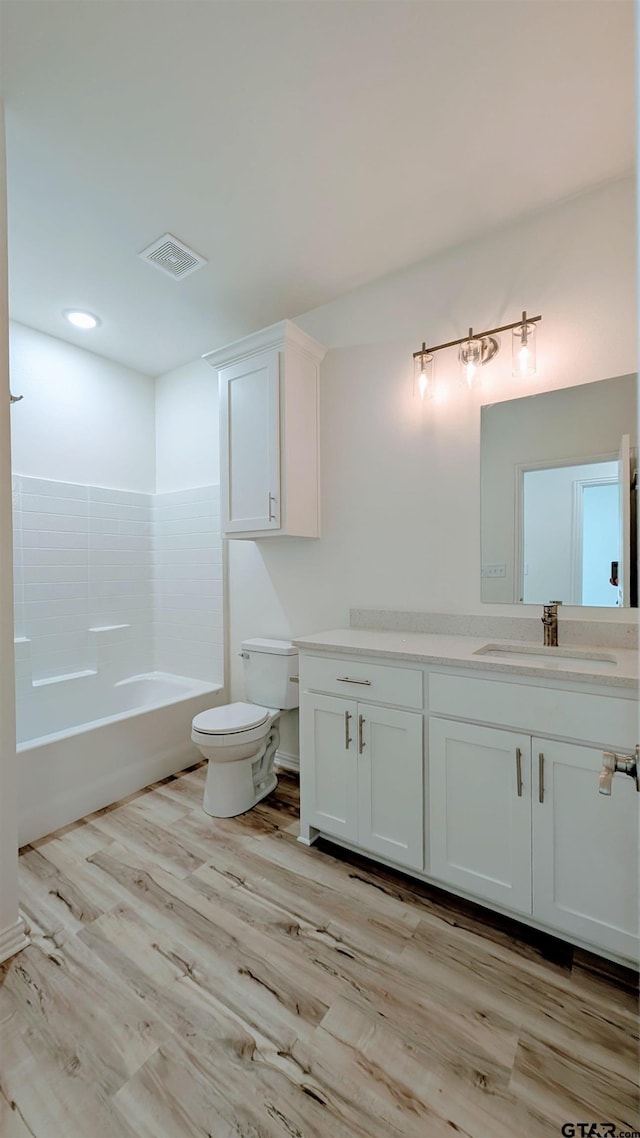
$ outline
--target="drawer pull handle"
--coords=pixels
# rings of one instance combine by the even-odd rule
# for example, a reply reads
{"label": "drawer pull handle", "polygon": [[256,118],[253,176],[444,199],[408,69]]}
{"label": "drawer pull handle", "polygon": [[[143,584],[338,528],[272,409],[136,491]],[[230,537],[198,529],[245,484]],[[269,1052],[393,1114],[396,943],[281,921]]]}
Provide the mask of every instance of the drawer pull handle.
{"label": "drawer pull handle", "polygon": [[351,717],[351,713],[345,710],[345,749],[349,749],[350,744],[352,740],[349,731],[349,725]]}
{"label": "drawer pull handle", "polygon": [[518,797],[522,797],[523,791],[522,766],[522,754],[520,748],[516,748],[516,765],[517,787],[517,793]]}
{"label": "drawer pull handle", "polygon": [[363,715],[359,715],[359,731],[358,738],[359,750],[359,754],[362,754],[364,749],[365,745],[363,737],[363,730],[365,719]]}
{"label": "drawer pull handle", "polygon": [[347,677],[337,677],[337,682],[356,684],[364,686],[371,686],[372,681],[368,680],[362,680],[354,679]]}
{"label": "drawer pull handle", "polygon": [[539,768],[538,772],[539,778],[539,803],[544,803],[544,754],[539,752]]}

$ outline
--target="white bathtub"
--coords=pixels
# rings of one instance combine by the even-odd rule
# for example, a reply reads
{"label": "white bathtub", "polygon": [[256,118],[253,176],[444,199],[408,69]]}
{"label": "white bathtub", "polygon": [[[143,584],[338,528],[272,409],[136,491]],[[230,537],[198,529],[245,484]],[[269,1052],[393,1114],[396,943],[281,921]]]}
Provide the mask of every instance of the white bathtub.
{"label": "white bathtub", "polygon": [[[222,685],[161,673],[140,674],[106,686],[102,677],[90,674],[59,678],[54,682],[34,686],[27,717],[19,717],[18,753],[19,757],[19,841],[22,846],[196,762],[201,756],[189,738],[193,715],[226,701]],[[45,723],[49,733],[40,733]]]}

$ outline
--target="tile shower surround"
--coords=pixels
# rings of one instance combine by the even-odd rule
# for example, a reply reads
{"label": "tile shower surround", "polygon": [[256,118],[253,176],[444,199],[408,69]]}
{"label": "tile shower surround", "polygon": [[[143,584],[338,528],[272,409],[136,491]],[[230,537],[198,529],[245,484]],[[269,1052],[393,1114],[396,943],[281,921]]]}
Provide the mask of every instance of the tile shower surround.
{"label": "tile shower surround", "polygon": [[158,495],[144,494],[19,476],[13,478],[16,670],[18,700],[26,696],[31,683],[98,668],[109,670],[115,678],[158,669],[221,682],[223,665],[222,624],[222,561],[219,515],[219,489],[216,485]]}

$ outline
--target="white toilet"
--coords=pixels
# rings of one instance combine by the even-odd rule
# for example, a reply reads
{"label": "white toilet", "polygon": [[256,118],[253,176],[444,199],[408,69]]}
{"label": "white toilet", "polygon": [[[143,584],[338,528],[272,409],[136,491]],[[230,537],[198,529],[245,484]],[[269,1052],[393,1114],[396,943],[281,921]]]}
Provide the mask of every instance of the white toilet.
{"label": "white toilet", "polygon": [[214,817],[232,817],[246,812],[276,787],[277,778],[273,770],[273,761],[280,739],[278,721],[281,711],[297,707],[299,703],[299,692],[297,680],[298,652],[289,641],[266,639],[252,639],[242,642],[246,697],[251,702],[237,702],[205,711],[193,717],[191,738],[208,762],[204,799],[204,811]]}

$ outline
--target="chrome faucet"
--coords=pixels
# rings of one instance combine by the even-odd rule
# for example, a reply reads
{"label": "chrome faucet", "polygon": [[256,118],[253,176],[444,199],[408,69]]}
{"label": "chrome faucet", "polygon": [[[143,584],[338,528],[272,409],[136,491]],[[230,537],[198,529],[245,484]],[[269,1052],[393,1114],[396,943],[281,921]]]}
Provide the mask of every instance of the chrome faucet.
{"label": "chrome faucet", "polygon": [[558,604],[562,602],[553,601],[543,607],[543,615],[541,619],[544,627],[544,638],[543,642],[545,646],[558,646]]}

